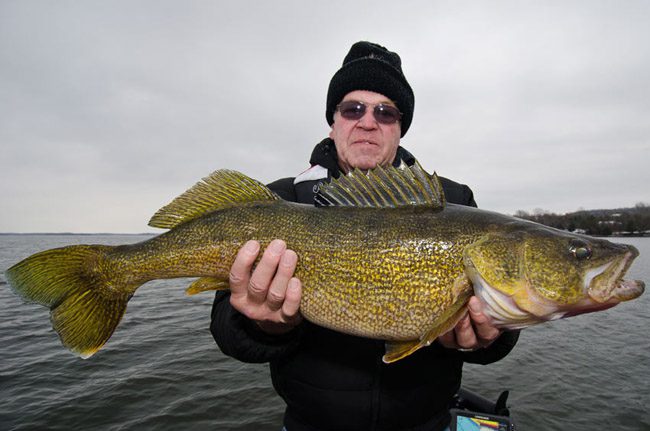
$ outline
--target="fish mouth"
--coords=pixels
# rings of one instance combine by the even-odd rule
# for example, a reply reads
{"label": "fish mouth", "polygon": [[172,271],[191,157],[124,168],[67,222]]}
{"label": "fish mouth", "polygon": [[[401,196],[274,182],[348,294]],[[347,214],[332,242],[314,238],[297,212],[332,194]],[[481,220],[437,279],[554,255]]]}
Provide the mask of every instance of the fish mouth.
{"label": "fish mouth", "polygon": [[585,290],[589,298],[598,304],[616,304],[620,302],[628,301],[639,297],[645,291],[645,283],[640,280],[628,280],[622,279],[634,260],[639,254],[638,250],[631,246],[627,246],[628,250],[622,257],[600,267],[594,269],[587,273],[584,280]]}

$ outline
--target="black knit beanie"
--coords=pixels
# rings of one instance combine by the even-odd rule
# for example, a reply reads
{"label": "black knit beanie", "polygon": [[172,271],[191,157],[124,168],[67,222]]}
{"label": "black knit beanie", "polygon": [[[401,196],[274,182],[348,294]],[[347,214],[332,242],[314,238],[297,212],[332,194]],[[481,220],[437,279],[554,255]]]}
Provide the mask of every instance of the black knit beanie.
{"label": "black knit beanie", "polygon": [[335,74],[330,83],[327,96],[326,115],[327,122],[331,126],[334,121],[333,117],[337,106],[346,94],[352,91],[359,90],[372,91],[383,95],[394,101],[403,115],[401,119],[401,137],[405,135],[411,123],[414,109],[414,94],[401,69],[401,60],[398,54],[387,50],[385,47],[373,43],[361,41],[354,44],[345,58],[342,66]]}

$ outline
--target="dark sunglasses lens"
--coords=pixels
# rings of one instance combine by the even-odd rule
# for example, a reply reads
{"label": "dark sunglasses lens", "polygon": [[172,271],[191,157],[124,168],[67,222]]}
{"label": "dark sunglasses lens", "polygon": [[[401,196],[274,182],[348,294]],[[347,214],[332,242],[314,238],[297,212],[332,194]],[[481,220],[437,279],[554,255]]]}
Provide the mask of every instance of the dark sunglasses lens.
{"label": "dark sunglasses lens", "polygon": [[342,102],[338,107],[340,113],[342,117],[351,120],[357,120],[362,118],[365,113],[366,109],[365,105],[358,102],[350,101]]}
{"label": "dark sunglasses lens", "polygon": [[374,116],[376,120],[380,123],[387,124],[392,124],[400,120],[401,114],[398,109],[392,106],[388,105],[378,104],[374,109]]}
{"label": "dark sunglasses lens", "polygon": [[[373,114],[374,118],[380,123],[385,124],[392,124],[400,120],[402,115],[396,107],[390,105],[381,104],[374,106]],[[346,101],[338,104],[338,109],[342,117],[349,120],[359,120],[365,115],[366,107],[363,103],[354,101]]]}

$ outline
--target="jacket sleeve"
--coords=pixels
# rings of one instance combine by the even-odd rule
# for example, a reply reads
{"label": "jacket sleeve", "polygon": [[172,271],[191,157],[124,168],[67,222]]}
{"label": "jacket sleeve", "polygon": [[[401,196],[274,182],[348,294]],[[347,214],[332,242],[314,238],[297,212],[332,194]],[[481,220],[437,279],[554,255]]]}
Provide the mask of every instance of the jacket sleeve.
{"label": "jacket sleeve", "polygon": [[302,331],[301,324],[288,333],[280,336],[266,334],[261,330],[250,320],[233,308],[230,303],[230,292],[217,291],[212,309],[210,329],[213,337],[223,353],[243,362],[256,363],[268,362],[279,358],[291,352],[297,345]]}

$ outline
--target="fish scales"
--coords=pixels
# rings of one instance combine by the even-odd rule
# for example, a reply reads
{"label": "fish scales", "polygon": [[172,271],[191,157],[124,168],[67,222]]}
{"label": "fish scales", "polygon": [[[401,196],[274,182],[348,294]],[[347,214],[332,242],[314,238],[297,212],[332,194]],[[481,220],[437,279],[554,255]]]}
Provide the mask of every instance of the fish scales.
{"label": "fish scales", "polygon": [[470,237],[458,235],[459,241],[446,234],[442,240],[432,236],[436,231],[430,212],[407,208],[393,212],[369,208],[321,208],[278,201],[269,203],[240,206],[217,211],[206,217],[190,222],[159,236],[138,244],[119,247],[109,254],[112,270],[129,264],[130,283],[134,285],[158,278],[193,277],[228,278],[230,266],[239,248],[249,239],[258,239],[264,247],[275,238],[281,238],[300,256],[295,275],[303,282],[302,313],[309,319],[328,327],[361,335],[394,340],[408,340],[421,335],[438,317],[436,310],[446,309],[453,300],[450,288],[462,271],[462,244],[471,241]]}
{"label": "fish scales", "polygon": [[[412,339],[421,336],[453,301],[451,287],[462,270],[458,264],[462,257],[460,249],[451,247],[445,250],[437,246],[438,239],[431,236],[430,214],[408,210],[398,211],[386,217],[379,210],[345,211],[330,208],[332,230],[342,228],[331,248],[313,255],[309,250],[300,250],[300,245],[288,243],[288,247],[296,248],[300,259],[296,274],[304,283],[304,296],[301,306],[302,313],[311,320],[328,327],[356,334],[394,340]],[[334,264],[321,264],[324,255]],[[456,264],[445,265],[445,261],[455,261]],[[342,224],[337,223],[340,218],[347,220]]]}

